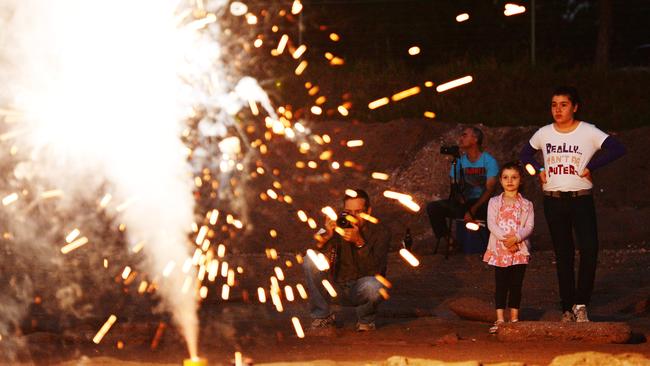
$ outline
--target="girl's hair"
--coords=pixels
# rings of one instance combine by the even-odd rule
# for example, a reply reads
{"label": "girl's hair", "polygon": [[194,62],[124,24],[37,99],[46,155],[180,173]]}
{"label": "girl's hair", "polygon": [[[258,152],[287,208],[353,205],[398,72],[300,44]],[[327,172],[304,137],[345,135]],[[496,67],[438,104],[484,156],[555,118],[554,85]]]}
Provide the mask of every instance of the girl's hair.
{"label": "girl's hair", "polygon": [[514,162],[509,162],[504,164],[501,168],[498,175],[499,179],[504,171],[505,170],[516,170],[519,174],[522,179],[524,176],[524,172],[520,162],[516,161],[512,161]]}
{"label": "girl's hair", "polygon": [[518,161],[514,161],[506,163],[500,168],[499,172],[498,177],[500,181],[502,174],[505,170],[515,170],[519,173],[520,177],[520,185],[518,189],[518,193],[522,193],[523,189],[524,170],[523,169],[521,163]]}

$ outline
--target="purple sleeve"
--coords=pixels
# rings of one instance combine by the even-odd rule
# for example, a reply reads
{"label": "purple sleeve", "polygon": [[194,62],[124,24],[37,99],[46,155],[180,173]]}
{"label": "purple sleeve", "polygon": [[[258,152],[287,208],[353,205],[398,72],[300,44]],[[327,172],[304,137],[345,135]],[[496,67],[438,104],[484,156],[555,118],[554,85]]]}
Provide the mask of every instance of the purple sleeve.
{"label": "purple sleeve", "polygon": [[520,159],[524,165],[526,164],[530,164],[534,167],[536,171],[539,171],[542,166],[535,158],[535,154],[537,151],[530,143],[526,143],[523,147],[520,153]]}
{"label": "purple sleeve", "polygon": [[626,152],[626,148],[617,140],[613,136],[608,136],[603,142],[601,146],[602,151],[599,155],[595,157],[587,164],[587,168],[591,171],[593,171],[608,164],[624,155]]}

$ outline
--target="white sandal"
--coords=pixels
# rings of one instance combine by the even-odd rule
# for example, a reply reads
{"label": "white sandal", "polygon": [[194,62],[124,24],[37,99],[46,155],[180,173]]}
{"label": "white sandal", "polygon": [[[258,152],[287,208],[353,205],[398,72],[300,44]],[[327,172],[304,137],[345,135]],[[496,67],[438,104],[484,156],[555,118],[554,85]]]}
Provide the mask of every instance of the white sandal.
{"label": "white sandal", "polygon": [[498,330],[499,326],[500,325],[506,323],[502,320],[497,320],[489,329],[489,333],[492,334],[496,334]]}

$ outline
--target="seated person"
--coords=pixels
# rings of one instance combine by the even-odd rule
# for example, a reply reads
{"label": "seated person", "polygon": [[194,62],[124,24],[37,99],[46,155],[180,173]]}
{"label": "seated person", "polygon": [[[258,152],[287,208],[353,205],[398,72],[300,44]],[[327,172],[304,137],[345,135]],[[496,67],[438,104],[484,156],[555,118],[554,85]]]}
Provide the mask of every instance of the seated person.
{"label": "seated person", "polygon": [[456,166],[452,166],[450,172],[451,190],[449,199],[434,201],[427,204],[426,209],[433,231],[437,239],[445,238],[450,241],[450,234],[445,218],[462,218],[467,222],[480,219],[485,220],[487,216],[487,204],[495,189],[497,181],[497,176],[499,169],[497,162],[489,153],[482,151],[483,134],[481,130],[475,127],[468,127],[463,130],[458,143],[458,148],[464,153],[458,157]]}
{"label": "seated person", "polygon": [[[390,230],[381,223],[373,224],[364,219],[363,214],[370,215],[372,211],[368,194],[360,189],[355,189],[356,197],[345,195],[343,212],[351,219],[346,228],[337,228],[337,222],[327,218],[325,226],[319,241],[318,249],[330,258],[330,269],[324,272],[319,270],[310,258],[306,257],[303,264],[310,301],[310,314],[313,319],[311,329],[333,328],[335,318],[330,309],[331,303],[355,307],[357,318],[356,331],[368,331],[376,329],[375,320],[378,306],[382,299],[379,291],[383,286],[375,277],[378,273],[385,276],[390,237]],[[322,284],[323,279],[327,279],[333,286],[336,292],[336,297],[331,297]]]}

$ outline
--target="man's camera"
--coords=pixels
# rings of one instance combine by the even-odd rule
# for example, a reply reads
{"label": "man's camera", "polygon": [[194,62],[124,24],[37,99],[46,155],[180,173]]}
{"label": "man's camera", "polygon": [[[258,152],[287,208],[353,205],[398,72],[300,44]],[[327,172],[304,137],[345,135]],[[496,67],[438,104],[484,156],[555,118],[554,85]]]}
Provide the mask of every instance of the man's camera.
{"label": "man's camera", "polygon": [[441,146],[440,151],[441,154],[454,156],[455,157],[460,157],[460,153],[459,146],[455,145],[451,145],[453,146]]}
{"label": "man's camera", "polygon": [[346,218],[349,214],[348,212],[344,211],[338,216],[338,218],[336,224],[339,227],[344,229],[348,228],[352,228],[352,225],[350,221]]}

